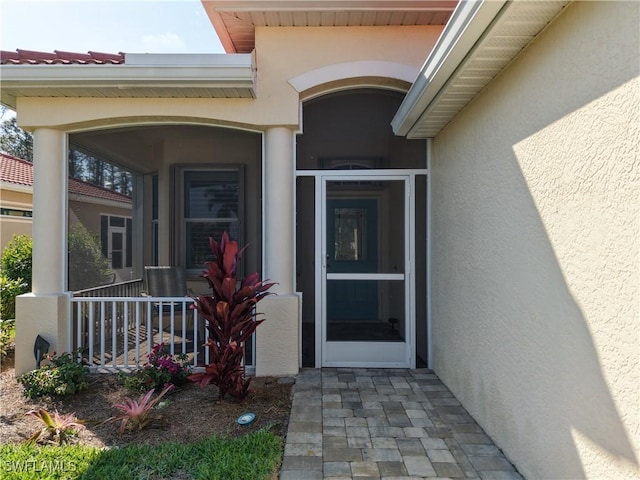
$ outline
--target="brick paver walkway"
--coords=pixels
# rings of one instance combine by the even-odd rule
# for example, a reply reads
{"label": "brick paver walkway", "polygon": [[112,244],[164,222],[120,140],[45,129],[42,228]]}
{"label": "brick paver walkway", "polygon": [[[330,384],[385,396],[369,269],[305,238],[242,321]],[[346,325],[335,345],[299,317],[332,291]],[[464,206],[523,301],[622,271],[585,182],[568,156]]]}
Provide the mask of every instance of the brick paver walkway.
{"label": "brick paver walkway", "polygon": [[466,478],[506,480],[522,480],[521,476],[438,378],[429,370],[352,369],[340,368],[336,369],[305,369],[296,377],[291,414],[280,476],[280,480],[334,479],[383,479]]}

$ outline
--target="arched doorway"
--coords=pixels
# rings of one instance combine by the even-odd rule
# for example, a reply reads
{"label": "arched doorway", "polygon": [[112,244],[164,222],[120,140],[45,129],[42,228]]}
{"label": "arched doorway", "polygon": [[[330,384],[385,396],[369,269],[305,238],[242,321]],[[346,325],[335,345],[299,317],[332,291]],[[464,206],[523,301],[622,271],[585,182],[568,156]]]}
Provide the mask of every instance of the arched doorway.
{"label": "arched doorway", "polygon": [[425,364],[426,354],[426,148],[424,141],[414,141],[394,136],[390,123],[403,98],[403,94],[379,89],[353,89],[318,97],[303,104],[303,132],[297,139],[297,289],[303,292],[302,335],[303,366],[412,367]]}

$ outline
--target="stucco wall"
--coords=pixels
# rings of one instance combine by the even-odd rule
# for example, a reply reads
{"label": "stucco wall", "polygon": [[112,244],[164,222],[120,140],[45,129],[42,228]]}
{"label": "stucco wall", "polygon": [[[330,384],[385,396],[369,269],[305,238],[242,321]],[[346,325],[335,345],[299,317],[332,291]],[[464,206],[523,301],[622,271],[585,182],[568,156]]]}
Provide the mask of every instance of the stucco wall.
{"label": "stucco wall", "polygon": [[[31,236],[32,226],[32,218],[28,217],[15,217],[2,215],[0,218],[0,252],[4,249],[9,242],[13,239],[14,235],[27,235]],[[2,207],[22,210],[32,210],[32,194],[29,192],[19,191],[15,191],[5,188],[0,189],[0,204]]]}
{"label": "stucco wall", "polygon": [[15,208],[27,210],[31,210],[32,206],[32,194],[29,187],[18,186],[19,191],[13,190],[9,187],[0,189],[0,199],[3,207],[11,208]]}
{"label": "stucco wall", "polygon": [[[256,32],[256,99],[174,98],[17,98],[18,121],[23,128],[45,133],[45,127],[61,131],[82,134],[89,130],[141,125],[168,124],[174,125],[187,124],[220,125],[265,132],[264,144],[265,216],[262,225],[254,224],[253,236],[262,241],[266,275],[274,269],[281,289],[287,293],[292,292],[285,275],[293,275],[293,248],[286,248],[292,239],[293,213],[293,157],[294,131],[301,129],[300,100],[328,90],[317,83],[345,86],[376,86],[407,89],[442,30],[442,26],[424,26],[406,27],[393,26],[389,27],[258,28]],[[211,163],[211,158],[173,158],[168,148],[159,153],[154,150],[148,155],[153,160],[148,163],[135,159],[146,174],[158,167],[159,192],[170,191],[171,182],[169,166],[180,161],[195,163]],[[278,309],[287,308],[286,323],[297,340],[298,297],[291,297],[280,302],[272,302]],[[267,358],[263,351],[282,345],[269,336],[277,329],[258,336],[257,358]],[[289,366],[297,364],[298,344],[287,343],[289,349],[284,352],[291,364],[280,363],[281,372],[290,373]],[[159,263],[169,262],[173,252],[169,241],[159,244]],[[159,218],[168,218],[171,207],[168,196],[160,195],[159,202]],[[274,374],[276,355],[256,371]],[[160,222],[158,230],[159,238],[170,238],[169,222]],[[265,239],[261,239],[260,227],[264,227]],[[257,177],[252,178],[257,189]]]}
{"label": "stucco wall", "polygon": [[32,228],[32,218],[8,217],[2,217],[0,224],[0,252],[11,242],[16,235],[26,235],[31,236]]}
{"label": "stucco wall", "polygon": [[69,223],[72,224],[79,222],[93,234],[99,238],[101,229],[100,220],[100,215],[109,215],[127,217],[132,217],[132,208],[124,203],[122,208],[106,205],[102,205],[97,202],[85,201],[69,200],[69,209],[74,213],[70,215]]}
{"label": "stucco wall", "polygon": [[[108,125],[125,125],[143,121],[148,123],[161,122],[170,119],[174,124],[183,121],[243,126],[262,126],[283,125],[299,127],[299,93],[288,81],[311,71],[350,62],[390,62],[398,67],[415,67],[415,75],[442,30],[442,26],[418,26],[414,27],[361,27],[273,28],[263,27],[256,30],[256,99],[149,98],[18,98],[18,122],[24,128],[33,128],[44,125],[76,129]],[[358,63],[358,69],[350,68],[351,75],[367,75],[367,63]],[[384,85],[389,79],[377,82]],[[412,44],[416,48],[406,48]]]}
{"label": "stucco wall", "polygon": [[432,169],[433,201],[433,337],[435,371],[527,478],[585,478],[612,479],[639,478],[640,291],[640,169],[638,159],[640,140],[640,83],[638,78],[640,6],[637,2],[577,2],[570,5],[528,49],[435,139]]}

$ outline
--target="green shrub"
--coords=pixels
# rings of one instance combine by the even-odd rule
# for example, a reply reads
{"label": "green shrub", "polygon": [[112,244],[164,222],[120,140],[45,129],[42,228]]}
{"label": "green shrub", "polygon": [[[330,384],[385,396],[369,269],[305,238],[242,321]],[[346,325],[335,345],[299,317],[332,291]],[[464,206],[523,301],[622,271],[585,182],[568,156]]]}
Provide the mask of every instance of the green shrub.
{"label": "green shrub", "polygon": [[20,278],[9,278],[3,271],[0,275],[0,320],[7,320],[15,318],[15,297],[29,291],[29,287],[27,283]]}
{"label": "green shrub", "polygon": [[136,370],[130,375],[124,376],[123,382],[126,388],[136,391],[147,391],[152,389],[158,392],[168,386],[179,386],[185,384],[188,376],[191,372],[188,359],[186,354],[172,355],[168,352],[167,348],[163,343],[154,345],[152,351],[148,355],[148,361],[140,368]]}
{"label": "green shrub", "polygon": [[2,252],[1,263],[2,271],[7,278],[13,280],[22,279],[27,285],[27,291],[31,291],[32,279],[32,249],[33,243],[31,238],[27,235],[14,235],[13,239],[6,245]]}
{"label": "green shrub", "polygon": [[4,320],[0,319],[0,358],[4,358],[7,353],[9,346],[15,335],[15,320],[13,319]]}
{"label": "green shrub", "polygon": [[76,224],[69,227],[68,238],[69,290],[74,291],[90,288],[104,284],[112,272],[110,268],[109,260],[102,255],[102,251],[97,237],[93,235],[81,224]]}
{"label": "green shrub", "polygon": [[45,395],[62,396],[73,394],[87,387],[88,384],[86,379],[87,369],[75,360],[74,356],[68,353],[57,356],[54,351],[54,354],[45,356],[46,363],[39,368],[25,374],[17,379],[24,386],[24,394],[27,398],[34,399]]}

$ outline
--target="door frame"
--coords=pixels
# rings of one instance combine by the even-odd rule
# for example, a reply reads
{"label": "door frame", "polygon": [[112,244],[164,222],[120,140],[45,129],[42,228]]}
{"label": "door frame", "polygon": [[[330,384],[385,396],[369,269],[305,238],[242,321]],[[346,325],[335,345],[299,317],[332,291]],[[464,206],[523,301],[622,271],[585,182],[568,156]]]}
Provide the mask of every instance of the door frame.
{"label": "door frame", "polygon": [[414,272],[415,258],[415,176],[428,176],[428,169],[378,169],[374,170],[296,170],[296,177],[314,177],[315,185],[315,236],[314,255],[315,265],[322,267],[315,270],[315,367],[329,366],[323,359],[326,314],[324,294],[326,294],[324,284],[326,253],[324,238],[326,225],[326,182],[333,180],[355,181],[360,180],[402,180],[406,182],[405,229],[405,307],[407,321],[406,332],[406,349],[404,361],[400,364],[378,364],[374,362],[358,363],[348,363],[352,367],[416,368],[416,314],[415,309],[416,285]]}

